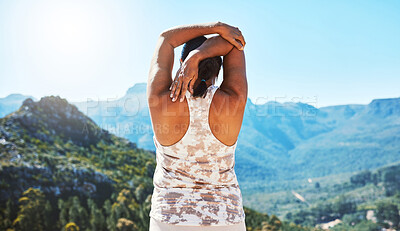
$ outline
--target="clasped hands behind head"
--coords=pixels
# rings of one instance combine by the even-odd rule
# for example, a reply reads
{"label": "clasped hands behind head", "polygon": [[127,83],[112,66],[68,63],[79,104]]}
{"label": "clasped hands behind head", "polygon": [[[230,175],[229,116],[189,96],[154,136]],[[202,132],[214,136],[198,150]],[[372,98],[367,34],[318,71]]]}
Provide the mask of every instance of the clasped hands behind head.
{"label": "clasped hands behind head", "polygon": [[[207,86],[204,81],[217,77],[222,64],[222,60],[220,56],[208,58],[204,60],[200,61],[200,63],[196,62],[191,62],[191,57],[201,51],[194,50],[204,43],[207,38],[202,35],[187,42],[182,50],[181,65],[169,89],[171,90],[170,97],[174,103],[180,96],[180,103],[184,100],[187,89],[195,97],[201,96],[205,97]],[[238,27],[234,27],[227,24],[218,22],[221,27],[221,29],[218,34],[227,41],[239,50],[243,50],[246,43],[242,34]],[[200,75],[202,80],[194,90],[194,85],[199,75]],[[201,68],[202,64],[208,68]],[[186,49],[185,47],[191,47]]]}

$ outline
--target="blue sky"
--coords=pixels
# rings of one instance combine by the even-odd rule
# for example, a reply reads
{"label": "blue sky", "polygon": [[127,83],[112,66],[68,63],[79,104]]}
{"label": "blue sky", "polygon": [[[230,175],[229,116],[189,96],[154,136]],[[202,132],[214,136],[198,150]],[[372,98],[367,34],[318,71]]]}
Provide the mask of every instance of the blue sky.
{"label": "blue sky", "polygon": [[[20,93],[38,98],[47,95],[59,95],[71,101],[84,101],[88,99],[99,99],[104,100],[122,97],[127,89],[137,83],[146,82],[150,62],[158,35],[162,30],[176,25],[217,21],[225,22],[239,27],[244,34],[247,44],[245,49],[249,90],[249,96],[254,103],[262,103],[272,100],[283,102],[305,102],[318,107],[342,104],[366,104],[375,98],[400,97],[400,1],[253,1],[119,1],[89,0],[85,1],[19,0],[12,1],[0,0],[0,98],[12,93]],[[176,49],[176,65],[181,48]]]}

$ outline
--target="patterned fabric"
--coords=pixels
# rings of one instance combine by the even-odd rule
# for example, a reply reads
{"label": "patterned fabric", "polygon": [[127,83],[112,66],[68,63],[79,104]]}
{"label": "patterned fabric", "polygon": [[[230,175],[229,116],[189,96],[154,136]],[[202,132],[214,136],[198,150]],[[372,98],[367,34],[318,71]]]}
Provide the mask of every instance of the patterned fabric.
{"label": "patterned fabric", "polygon": [[169,224],[158,221],[153,218],[150,218],[149,227],[149,231],[246,231],[246,227],[245,222],[238,223],[238,224],[223,226],[186,226]]}
{"label": "patterned fabric", "polygon": [[190,117],[190,124],[183,138],[173,145],[167,146],[161,145],[153,135],[153,139],[156,147],[156,157],[157,165],[155,170],[153,182],[154,186],[150,216],[156,220],[169,224],[201,226],[210,225],[216,226],[237,224],[244,221],[245,216],[242,203],[242,197],[234,169],[235,162],[234,157],[237,141],[233,146],[228,146],[219,141],[211,132],[208,119],[210,105],[215,92],[219,87],[215,85],[210,85],[207,90],[206,98],[193,98],[188,90],[186,96],[188,102]]}

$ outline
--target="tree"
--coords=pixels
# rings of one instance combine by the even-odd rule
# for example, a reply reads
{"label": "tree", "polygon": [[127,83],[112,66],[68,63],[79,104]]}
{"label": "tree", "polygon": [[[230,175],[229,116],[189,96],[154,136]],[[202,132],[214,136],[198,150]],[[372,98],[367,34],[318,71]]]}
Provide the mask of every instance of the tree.
{"label": "tree", "polygon": [[340,195],[338,199],[336,201],[332,206],[333,211],[339,214],[339,216],[342,216],[347,213],[353,213],[356,209],[356,203],[349,197],[342,195]]}
{"label": "tree", "polygon": [[278,217],[277,217],[274,215],[272,215],[269,219],[268,221],[263,221],[262,224],[262,231],[277,231],[281,230],[282,223],[281,222]]}
{"label": "tree", "polygon": [[59,217],[59,221],[62,227],[66,226],[68,222],[68,207],[67,202],[61,199],[59,199],[58,202],[58,209],[60,210]]}
{"label": "tree", "polygon": [[69,197],[67,201],[64,201],[61,199],[58,200],[58,207],[60,211],[59,216],[59,221],[62,227],[66,226],[68,224],[66,223],[71,223],[71,222],[75,224],[83,230],[85,230],[88,226],[88,214],[86,210],[83,206],[81,206],[79,198],[76,196],[72,196],[74,197]]}
{"label": "tree", "polygon": [[17,210],[15,209],[15,205],[13,200],[10,198],[9,198],[6,203],[6,207],[4,211],[3,216],[0,217],[2,221],[1,223],[0,221],[0,229],[7,230],[7,229],[12,227],[13,220],[17,215]]}
{"label": "tree", "polygon": [[110,200],[108,199],[104,201],[103,208],[106,218],[106,224],[107,230],[115,230],[116,228],[116,223],[112,216],[111,215],[112,209],[112,205]]}
{"label": "tree", "polygon": [[380,202],[378,203],[377,204],[377,212],[376,217],[378,222],[384,225],[389,226],[388,221],[392,223],[392,226],[397,228],[399,226],[400,218],[398,206],[389,202]]}
{"label": "tree", "polygon": [[119,218],[121,219],[118,219],[117,227],[118,231],[130,231],[137,230],[137,228],[135,224],[130,220],[123,218]]}
{"label": "tree", "polygon": [[359,185],[363,186],[364,185],[370,182],[371,182],[371,172],[367,170],[364,170],[357,174],[350,177],[350,181],[352,184]]}
{"label": "tree", "polygon": [[66,224],[65,229],[65,231],[78,231],[80,230],[78,226],[73,222],[69,222],[71,223]]}
{"label": "tree", "polygon": [[45,197],[43,193],[40,189],[30,188],[23,192],[22,196],[19,200],[19,209],[17,217],[14,221],[13,225],[16,230],[29,231],[38,231],[45,230],[45,221],[44,223],[45,218],[44,214],[45,208]]}
{"label": "tree", "polygon": [[396,194],[396,192],[400,191],[400,170],[398,166],[394,166],[384,170],[382,174],[383,175],[383,179],[385,190],[386,197],[387,196],[391,196],[395,194]]}
{"label": "tree", "polygon": [[143,203],[147,196],[147,194],[145,192],[145,188],[141,183],[135,190],[135,196],[137,199],[137,201]]}
{"label": "tree", "polygon": [[88,228],[87,222],[88,218],[88,214],[85,208],[81,206],[78,196],[73,196],[71,201],[71,197],[69,198],[70,200],[70,207],[68,213],[69,218],[69,222],[73,222],[83,229],[84,230],[87,226]]}
{"label": "tree", "polygon": [[91,230],[95,231],[100,230],[104,230],[106,229],[106,225],[103,213],[102,212],[97,206],[92,199],[89,198],[87,201],[88,201],[88,206],[90,213],[90,219],[89,217],[90,226]]}
{"label": "tree", "polygon": [[130,208],[132,203],[134,200],[132,191],[127,189],[122,189],[118,195],[115,202],[114,202],[111,207],[111,202],[108,200],[106,200],[104,206],[103,206],[106,211],[107,215],[106,224],[107,222],[107,229],[112,231],[116,231],[117,229],[117,224],[119,219],[121,218],[125,218],[130,220],[134,217],[132,214],[134,211]]}
{"label": "tree", "polygon": [[55,222],[58,217],[57,216],[53,211],[50,201],[46,201],[46,203],[44,208],[44,212],[45,220],[44,218],[45,226],[46,228],[52,230],[54,229]]}
{"label": "tree", "polygon": [[139,216],[141,223],[138,223],[138,225],[140,225],[146,230],[150,229],[149,228],[149,222],[150,218],[149,215],[151,207],[151,196],[153,195],[148,195],[147,199],[141,204],[139,206]]}

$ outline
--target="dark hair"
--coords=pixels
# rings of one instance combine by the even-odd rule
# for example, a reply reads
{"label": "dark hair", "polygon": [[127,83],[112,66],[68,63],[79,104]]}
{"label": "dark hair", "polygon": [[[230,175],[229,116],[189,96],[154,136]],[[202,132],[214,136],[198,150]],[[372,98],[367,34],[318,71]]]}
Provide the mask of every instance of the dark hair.
{"label": "dark hair", "polygon": [[[198,78],[208,80],[214,76],[218,76],[222,63],[222,59],[219,55],[214,57],[208,58],[200,61],[198,69]],[[181,56],[182,62],[186,59],[190,52],[195,49],[202,45],[207,39],[205,36],[199,36],[185,43],[182,50]],[[198,86],[193,89],[193,97],[197,97],[202,96],[203,98],[206,96],[207,92],[206,93],[207,87],[205,81],[201,81]]]}

